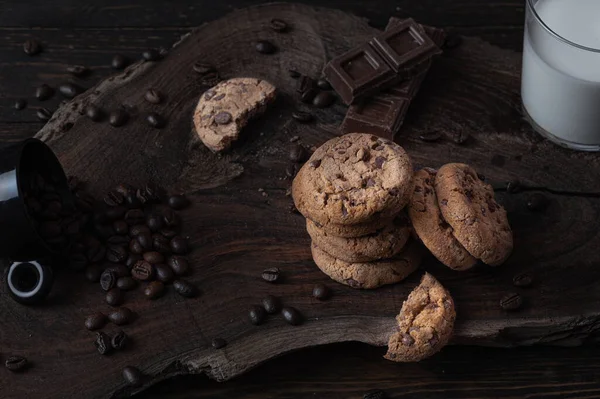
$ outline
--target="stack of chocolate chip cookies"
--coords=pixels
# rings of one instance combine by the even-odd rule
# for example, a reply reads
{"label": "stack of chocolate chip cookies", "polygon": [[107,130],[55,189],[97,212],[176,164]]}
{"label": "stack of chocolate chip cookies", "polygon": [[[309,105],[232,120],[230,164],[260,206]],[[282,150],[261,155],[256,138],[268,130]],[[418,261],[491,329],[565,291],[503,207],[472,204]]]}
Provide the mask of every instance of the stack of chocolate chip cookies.
{"label": "stack of chocolate chip cookies", "polygon": [[307,219],[307,229],[312,239],[312,255],[317,266],[332,279],[355,288],[369,289],[400,282],[417,268],[421,259],[420,247],[411,239],[411,226],[404,209],[411,199],[414,185],[413,168],[408,154],[398,145],[390,141],[368,134],[351,133],[331,140],[316,150],[294,179],[292,193],[296,207]]}

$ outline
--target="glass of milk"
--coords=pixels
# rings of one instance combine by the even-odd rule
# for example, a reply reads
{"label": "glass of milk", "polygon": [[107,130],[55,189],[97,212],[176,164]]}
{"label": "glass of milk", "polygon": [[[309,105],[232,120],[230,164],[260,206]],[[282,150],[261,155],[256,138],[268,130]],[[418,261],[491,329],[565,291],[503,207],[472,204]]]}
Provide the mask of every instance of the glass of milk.
{"label": "glass of milk", "polygon": [[524,41],[521,90],[524,113],[536,131],[556,143],[568,148],[586,151],[600,151],[600,0],[526,0],[527,4]]}

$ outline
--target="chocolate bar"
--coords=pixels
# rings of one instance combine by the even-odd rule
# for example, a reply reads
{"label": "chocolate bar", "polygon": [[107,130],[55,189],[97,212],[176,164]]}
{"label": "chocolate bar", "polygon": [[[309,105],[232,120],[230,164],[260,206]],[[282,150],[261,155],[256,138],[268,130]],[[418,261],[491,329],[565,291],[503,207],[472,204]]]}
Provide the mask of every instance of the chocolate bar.
{"label": "chocolate bar", "polygon": [[359,100],[363,99],[414,75],[419,75],[432,56],[440,52],[439,48],[425,32],[421,26],[411,19],[406,19],[393,24],[384,32],[376,36],[367,43],[351,50],[332,60],[324,69],[323,73],[344,102],[349,105]]}
{"label": "chocolate bar", "polygon": [[[363,132],[374,134],[392,140],[404,121],[408,108],[419,89],[431,65],[431,58],[421,66],[422,69],[419,74],[401,82],[383,92],[362,101],[357,104],[351,105],[340,128],[341,133]],[[437,46],[442,46],[446,36],[442,29],[424,26],[421,28]],[[395,26],[403,22],[399,18],[391,17],[386,30],[390,30]]]}

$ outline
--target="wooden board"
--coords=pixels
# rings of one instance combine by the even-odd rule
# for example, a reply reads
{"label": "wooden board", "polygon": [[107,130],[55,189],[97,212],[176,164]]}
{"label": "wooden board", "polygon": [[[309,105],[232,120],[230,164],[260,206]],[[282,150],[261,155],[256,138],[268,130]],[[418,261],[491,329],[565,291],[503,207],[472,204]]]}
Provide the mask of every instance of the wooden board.
{"label": "wooden board", "polygon": [[[335,135],[346,108],[339,103],[331,109],[314,111],[319,123],[307,126],[295,124],[290,116],[297,103],[288,67],[316,77],[329,58],[363,42],[375,32],[364,20],[338,11],[290,4],[261,6],[238,11],[199,28],[176,45],[162,62],[138,64],[93,88],[61,109],[38,135],[54,148],[68,172],[88,180],[96,194],[121,181],[137,184],[154,178],[172,189],[189,193],[194,205],[185,211],[186,233],[192,238],[194,273],[192,277],[204,293],[196,300],[183,300],[171,293],[155,303],[146,301],[139,292],[128,297],[127,304],[141,316],[125,330],[136,340],[133,349],[104,359],[92,348],[93,334],[83,329],[83,317],[94,310],[107,310],[98,286],[83,283],[83,276],[62,274],[47,305],[28,309],[4,299],[0,306],[4,324],[0,336],[4,352],[27,355],[36,365],[26,374],[17,376],[0,373],[0,382],[8,397],[38,397],[125,396],[132,392],[122,384],[121,367],[134,364],[152,377],[146,385],[176,374],[202,373],[223,382],[271,358],[292,350],[335,342],[358,341],[377,346],[385,345],[404,298],[417,283],[419,272],[402,284],[364,293],[328,282],[310,260],[309,242],[302,217],[289,212],[290,198],[285,195],[291,181],[284,179],[290,138],[297,135],[306,146],[319,145]],[[516,252],[504,266],[459,273],[446,269],[430,258],[423,265],[448,287],[456,299],[459,315],[454,343],[499,346],[546,344],[577,345],[596,338],[600,311],[597,236],[600,188],[598,155],[569,152],[540,139],[521,121],[519,93],[520,54],[498,49],[474,38],[437,60],[398,140],[418,164],[436,166],[452,161],[469,162],[499,186],[498,197],[508,210],[515,233]],[[224,78],[248,75],[268,79],[281,90],[279,102],[244,132],[245,138],[229,153],[218,157],[204,148],[191,130],[191,113],[203,89],[190,67],[198,59],[216,64]],[[284,302],[301,310],[308,320],[303,326],[291,327],[278,317],[257,328],[247,321],[247,307],[268,294],[281,296]],[[528,301],[523,311],[508,315],[498,308],[498,299],[512,288],[512,275],[526,269],[536,272],[535,287],[521,291]],[[86,120],[78,111],[91,101],[109,109],[124,105],[135,114],[127,125],[118,129]],[[419,142],[418,134],[431,129],[468,132],[473,137],[461,147],[448,140],[434,145]],[[551,199],[549,208],[540,214],[526,211],[526,197],[533,191],[543,191]],[[334,299],[320,304],[309,295],[316,282],[326,282],[335,289]],[[271,285],[260,281],[260,271],[273,265],[282,268],[286,278],[283,284]],[[155,130],[145,124],[142,116],[151,110],[159,111],[170,120],[166,128]],[[281,48],[277,54],[266,56],[255,53],[253,42],[267,37]],[[283,35],[269,31],[266,24],[274,16],[294,23],[292,31]],[[166,105],[150,106],[142,100],[148,86],[167,94]],[[501,183],[518,177],[529,188],[518,194],[505,194]],[[225,337],[230,345],[217,352],[209,346],[213,337]],[[270,195],[265,199],[257,189],[262,188]]]}

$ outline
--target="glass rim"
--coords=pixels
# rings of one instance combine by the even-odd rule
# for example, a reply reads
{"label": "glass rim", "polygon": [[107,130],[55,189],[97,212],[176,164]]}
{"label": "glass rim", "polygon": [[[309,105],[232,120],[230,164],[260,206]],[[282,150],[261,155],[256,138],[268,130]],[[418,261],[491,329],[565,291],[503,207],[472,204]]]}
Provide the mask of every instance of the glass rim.
{"label": "glass rim", "polygon": [[536,10],[534,6],[534,0],[527,0],[527,4],[528,8],[532,13],[537,21],[541,24],[543,28],[547,31],[553,36],[564,43],[577,48],[587,51],[596,53],[600,53],[600,48],[588,47],[577,43],[567,39],[562,36],[549,27],[539,15]]}

